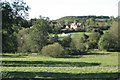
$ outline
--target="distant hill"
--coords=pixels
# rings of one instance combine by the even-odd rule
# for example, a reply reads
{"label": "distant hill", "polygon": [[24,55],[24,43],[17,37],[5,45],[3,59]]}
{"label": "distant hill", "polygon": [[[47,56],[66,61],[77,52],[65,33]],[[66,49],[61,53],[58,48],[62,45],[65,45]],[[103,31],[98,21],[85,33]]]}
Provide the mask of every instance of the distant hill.
{"label": "distant hill", "polygon": [[87,19],[91,18],[96,19],[110,19],[110,17],[108,16],[66,16],[64,17],[63,17],[59,19],[57,19],[57,21],[62,20],[74,20]]}

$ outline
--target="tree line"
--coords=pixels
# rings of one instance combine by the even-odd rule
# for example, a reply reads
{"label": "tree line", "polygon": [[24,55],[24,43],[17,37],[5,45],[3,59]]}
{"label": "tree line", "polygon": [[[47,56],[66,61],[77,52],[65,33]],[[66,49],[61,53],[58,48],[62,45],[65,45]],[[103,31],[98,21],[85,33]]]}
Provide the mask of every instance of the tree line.
{"label": "tree line", "polygon": [[[73,37],[69,36],[65,37],[62,39],[59,38],[57,34],[58,31],[61,30],[56,21],[55,23],[56,25],[51,24],[51,19],[50,21],[48,17],[44,17],[40,16],[40,18],[36,19],[26,20],[25,18],[28,14],[28,10],[31,9],[22,1],[16,1],[16,0],[12,2],[11,3],[6,1],[0,3],[2,11],[3,14],[1,15],[3,16],[2,21],[3,21],[2,28],[2,51],[5,52],[14,52],[33,53],[37,53],[45,55],[55,56],[59,56],[69,54],[78,54],[83,53],[89,50],[90,49],[109,50],[113,49],[115,50],[119,50],[120,46],[119,44],[118,25],[117,19],[113,19],[113,20],[109,25],[112,27],[108,28],[108,32],[103,33],[100,29],[92,29],[90,32],[92,33],[89,35],[87,35],[84,33],[88,31],[84,31],[83,35],[81,36],[75,36]],[[95,23],[94,19],[90,18],[87,20],[85,20],[89,22],[88,23],[86,22],[83,24],[95,24]],[[50,37],[49,35],[54,32],[55,36],[54,37]],[[88,29],[88,27],[85,28]],[[24,16],[25,14],[26,16]],[[53,21],[52,22],[53,24]]]}

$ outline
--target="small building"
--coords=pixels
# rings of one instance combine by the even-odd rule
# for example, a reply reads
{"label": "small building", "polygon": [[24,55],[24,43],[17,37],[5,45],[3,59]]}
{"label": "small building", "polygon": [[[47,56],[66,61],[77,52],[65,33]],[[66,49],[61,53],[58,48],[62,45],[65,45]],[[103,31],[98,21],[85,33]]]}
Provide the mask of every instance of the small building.
{"label": "small building", "polygon": [[70,27],[70,25],[68,25],[67,24],[66,29],[69,29]]}
{"label": "small building", "polygon": [[80,23],[72,23],[70,26],[70,28],[76,29],[77,28],[82,26],[82,24]]}

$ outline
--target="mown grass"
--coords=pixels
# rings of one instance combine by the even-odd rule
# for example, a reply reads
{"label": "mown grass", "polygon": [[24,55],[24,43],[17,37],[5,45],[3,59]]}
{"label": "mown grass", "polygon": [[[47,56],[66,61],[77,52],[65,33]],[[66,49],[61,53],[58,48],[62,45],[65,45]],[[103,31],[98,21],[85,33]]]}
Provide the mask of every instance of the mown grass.
{"label": "mown grass", "polygon": [[[67,34],[71,34],[71,36],[82,36],[84,32],[73,32],[71,33],[65,33]],[[92,33],[86,32],[84,33],[87,35],[91,34]],[[51,34],[49,35],[53,35],[55,34]],[[57,34],[60,35],[62,34]]]}
{"label": "mown grass", "polygon": [[107,20],[111,20],[109,19],[94,19],[98,21],[103,21],[103,22]]}
{"label": "mown grass", "polygon": [[117,78],[118,76],[118,52],[114,52],[96,51],[90,51],[85,54],[81,55],[67,55],[70,57],[58,58],[53,58],[48,56],[44,56],[35,54],[30,54],[27,56],[22,55],[18,54],[12,54],[6,53],[3,55],[2,62],[2,66],[3,78]]}

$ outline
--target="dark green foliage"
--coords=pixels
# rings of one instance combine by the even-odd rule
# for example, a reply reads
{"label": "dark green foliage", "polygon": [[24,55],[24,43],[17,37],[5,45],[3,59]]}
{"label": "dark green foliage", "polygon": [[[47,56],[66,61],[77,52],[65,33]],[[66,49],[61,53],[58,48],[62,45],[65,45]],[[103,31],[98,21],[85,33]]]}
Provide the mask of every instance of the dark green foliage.
{"label": "dark green foliage", "polygon": [[118,26],[118,22],[114,22],[112,25],[111,29],[110,27],[109,33],[105,33],[100,39],[99,43],[99,47],[100,49],[104,49],[109,50],[110,49],[119,50],[120,49],[120,45],[119,40],[120,42],[119,35],[120,28],[118,28],[119,24]]}
{"label": "dark green foliage", "polygon": [[103,33],[102,29],[101,31],[100,28],[96,28],[98,29],[94,29],[90,32],[94,33],[92,32],[96,32],[100,33],[101,36]]}
{"label": "dark green foliage", "polygon": [[108,33],[106,33],[103,35],[102,36],[99,41],[98,46],[99,44],[99,49],[104,50],[104,49],[108,50],[114,48],[115,46],[113,37]]}
{"label": "dark green foliage", "polygon": [[23,20],[18,23],[22,26],[20,27],[28,28],[32,26],[31,22],[26,20]]}
{"label": "dark green foliage", "polygon": [[63,17],[57,20],[60,20],[58,21],[63,20],[73,20],[74,21],[75,20],[79,20],[80,18],[85,19],[91,19],[89,18],[98,19],[109,19],[111,17],[107,16],[67,16]]}
{"label": "dark green foliage", "polygon": [[48,41],[46,40],[48,40],[48,36],[49,26],[47,20],[42,19],[38,19],[34,22],[33,26],[33,30],[30,32],[30,40],[32,41],[31,45],[32,43],[31,50],[33,52],[40,52],[42,48],[42,47],[46,45]]}
{"label": "dark green foliage", "polygon": [[81,38],[82,37],[78,38],[80,37],[74,37],[73,36],[72,41],[70,46],[71,50],[76,50],[78,52],[85,52],[86,48],[84,44],[82,43]]}
{"label": "dark green foliage", "polygon": [[94,49],[98,48],[98,42],[101,36],[100,37],[100,33],[96,32],[92,32],[89,36],[88,43],[88,49]]}
{"label": "dark green foliage", "polygon": [[79,47],[77,49],[81,51],[79,52],[85,52],[86,48],[86,47],[82,42]]}
{"label": "dark green foliage", "polygon": [[[2,26],[2,46],[3,52],[15,52],[17,49],[16,33],[18,31],[15,31],[19,29],[18,22],[27,16],[27,13],[29,9],[29,7],[22,1],[11,0],[13,1],[9,2],[5,1],[0,3],[1,6],[0,7],[2,11],[2,23],[3,21]],[[17,29],[13,28],[14,24],[16,27],[16,24],[18,28]],[[26,15],[26,16],[21,15],[24,14]]]}
{"label": "dark green foliage", "polygon": [[[112,19],[110,19],[110,21],[108,16],[69,16],[61,18],[57,20],[50,21],[48,17],[44,17],[40,16],[40,19],[36,19],[36,18],[30,20],[26,20],[25,18],[28,14],[29,7],[22,1],[11,0],[13,1],[9,2],[5,1],[0,3],[1,6],[0,7],[2,11],[2,20],[3,22],[2,27],[3,25],[2,32],[2,44],[3,52],[14,52],[18,49],[19,52],[41,52],[41,49],[45,46],[49,44],[52,44],[56,42],[59,42],[64,49],[69,50],[70,48],[79,52],[84,52],[86,49],[85,45],[88,40],[88,43],[89,49],[96,48],[97,48],[97,45],[100,38],[103,33],[100,29],[102,28],[106,29],[114,20]],[[64,37],[63,40],[59,41],[59,37],[56,35],[53,37],[48,37],[49,33],[53,33],[55,34],[64,32],[66,33],[70,32],[74,32],[77,31],[86,31],[91,32],[93,33],[89,36],[83,34],[83,36],[78,38],[79,37],[71,39],[71,37]],[[111,28],[110,31],[111,36],[114,37],[114,43],[113,43],[115,47],[113,48],[116,48],[118,47],[118,43],[117,39],[118,39],[116,31],[116,28]],[[77,30],[71,29],[65,29],[66,25],[70,26],[72,22],[78,23],[82,23],[82,26],[76,29]],[[101,27],[97,24],[99,24],[99,22],[106,22],[107,24],[103,27],[102,25]],[[109,21],[110,24],[109,25],[108,22]],[[101,42],[103,41],[105,40],[101,40]],[[26,16],[22,16],[25,15],[27,15]],[[113,47],[113,46],[111,47],[112,49]],[[99,20],[102,19],[104,20]],[[101,44],[100,45],[101,47]]]}
{"label": "dark green foliage", "polygon": [[29,32],[30,34],[31,30],[30,28],[26,28],[24,29],[23,27],[22,31],[21,29],[17,35],[18,48],[18,52],[30,52],[31,50],[31,46],[34,46],[32,45],[31,45],[30,36]]}
{"label": "dark green foliage", "polygon": [[87,42],[87,39],[90,37],[84,33],[83,34],[83,38],[82,36],[83,40],[83,43]]}
{"label": "dark green foliage", "polygon": [[112,24],[112,26],[109,31],[110,34],[114,40],[115,46],[114,45],[115,48],[114,49],[120,50],[120,20],[117,21]]}
{"label": "dark green foliage", "polygon": [[88,49],[97,49],[98,47],[98,43],[94,41],[91,41],[91,39],[88,43]]}
{"label": "dark green foliage", "polygon": [[58,57],[64,55],[64,48],[58,43],[53,43],[55,44],[48,45],[43,47],[41,51],[43,55],[47,56]]}
{"label": "dark green foliage", "polygon": [[107,30],[111,27],[109,25],[105,25],[99,28],[102,30]]}
{"label": "dark green foliage", "polygon": [[[55,24],[54,25],[54,26],[59,25],[60,28],[61,26],[61,29],[65,29],[65,26],[71,25],[71,23],[82,23],[82,27],[76,28],[74,31],[74,32],[77,31],[75,32],[79,31],[83,31],[81,32],[87,31],[85,32],[90,32],[94,29],[107,29],[112,25],[108,25],[109,22],[114,22],[109,20],[111,20],[109,16],[66,16],[59,19],[55,20],[53,20]],[[103,27],[99,26],[99,24],[100,22],[108,24],[106,25],[108,26]],[[62,32],[66,32],[66,29],[65,31],[63,30]],[[104,33],[100,32],[101,35]],[[59,31],[58,33],[60,33]]]}
{"label": "dark green foliage", "polygon": [[49,29],[49,25],[47,20],[40,18],[41,19],[37,19],[33,22],[33,26],[29,28],[23,28],[23,30],[20,30],[18,34],[18,40],[17,38],[18,42],[18,51],[21,52],[40,52],[43,46],[47,45],[48,41],[48,36],[49,32],[48,34]]}
{"label": "dark green foliage", "polygon": [[71,40],[71,36],[68,36],[64,37],[62,41],[59,43],[64,47],[70,47]]}
{"label": "dark green foliage", "polygon": [[58,38],[59,38],[57,34],[55,34],[54,37],[49,37],[49,42],[47,42],[51,44],[52,43],[53,45],[54,42],[58,42]]}
{"label": "dark green foliage", "polygon": [[101,36],[100,37],[100,33],[96,32],[92,32],[89,36],[89,40],[93,41],[97,43],[99,40]]}
{"label": "dark green foliage", "polygon": [[61,27],[58,26],[60,25],[56,25],[53,30],[53,33],[57,34],[61,32]]}

